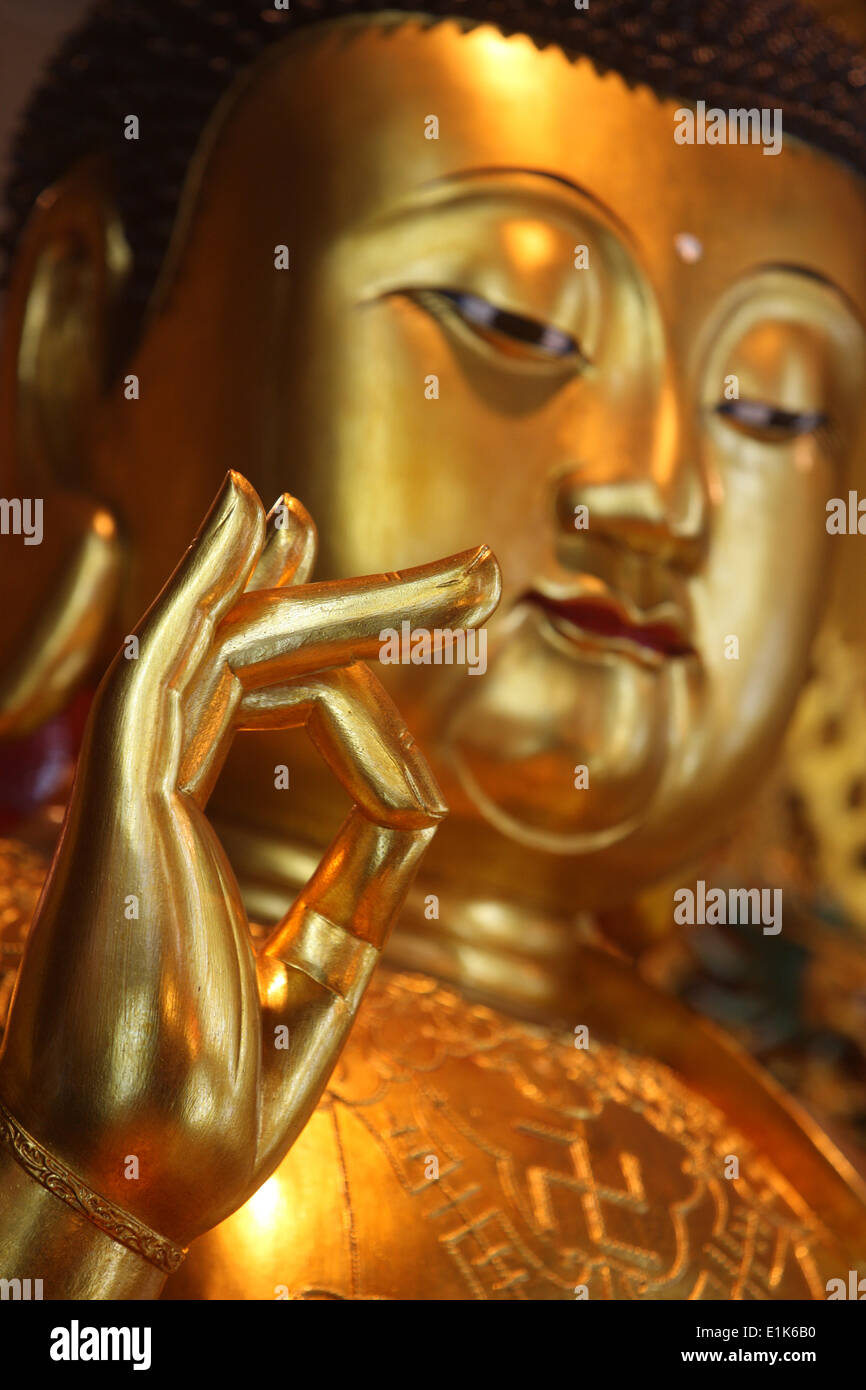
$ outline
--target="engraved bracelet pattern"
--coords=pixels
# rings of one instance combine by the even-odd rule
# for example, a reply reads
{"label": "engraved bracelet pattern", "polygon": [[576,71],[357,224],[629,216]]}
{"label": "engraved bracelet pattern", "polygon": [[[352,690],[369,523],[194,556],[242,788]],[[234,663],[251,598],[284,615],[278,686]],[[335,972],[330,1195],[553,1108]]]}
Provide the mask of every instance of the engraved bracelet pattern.
{"label": "engraved bracelet pattern", "polygon": [[89,1188],[84,1181],[57,1159],[20,1125],[0,1099],[0,1137],[6,1141],[16,1159],[31,1177],[106,1234],[139,1255],[166,1274],[174,1272],[183,1261],[186,1251],[153,1231],[133,1216]]}

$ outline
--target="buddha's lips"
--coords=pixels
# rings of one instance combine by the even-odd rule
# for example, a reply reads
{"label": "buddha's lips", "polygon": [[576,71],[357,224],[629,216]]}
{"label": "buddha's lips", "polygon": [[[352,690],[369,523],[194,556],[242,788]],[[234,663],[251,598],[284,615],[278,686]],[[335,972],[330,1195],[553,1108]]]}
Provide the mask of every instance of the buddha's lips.
{"label": "buddha's lips", "polygon": [[665,657],[684,657],[695,653],[683,628],[671,620],[650,620],[643,622],[632,620],[621,607],[612,600],[590,596],[556,600],[534,590],[524,595],[524,600],[542,609],[560,624],[567,624],[581,634],[628,641]]}

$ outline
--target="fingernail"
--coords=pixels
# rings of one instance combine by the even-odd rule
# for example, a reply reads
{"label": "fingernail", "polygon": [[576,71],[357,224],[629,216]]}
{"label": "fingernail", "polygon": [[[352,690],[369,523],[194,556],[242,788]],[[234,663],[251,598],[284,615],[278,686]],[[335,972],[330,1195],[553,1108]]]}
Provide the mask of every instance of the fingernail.
{"label": "fingernail", "polygon": [[404,730],[400,742],[406,759],[405,770],[406,781],[422,809],[434,819],[442,819],[448,815],[449,809],[430,767],[408,730]]}
{"label": "fingernail", "polygon": [[196,535],[196,541],[202,541],[213,534],[224,524],[234,507],[235,503],[236,480],[238,476],[233,470],[229,470],[226,475]]}

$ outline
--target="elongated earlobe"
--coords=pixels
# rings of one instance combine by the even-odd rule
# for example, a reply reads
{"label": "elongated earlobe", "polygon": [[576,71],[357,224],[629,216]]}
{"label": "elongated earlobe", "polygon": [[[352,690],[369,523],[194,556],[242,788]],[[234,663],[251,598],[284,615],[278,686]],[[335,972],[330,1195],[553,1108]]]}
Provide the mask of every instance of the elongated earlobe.
{"label": "elongated earlobe", "polygon": [[115,520],[91,488],[91,441],[113,354],[122,291],[130,266],[130,255],[98,161],[85,161],[39,198],[22,237],[10,278],[0,368],[0,589],[17,600],[0,610],[0,737],[20,737],[66,706],[96,655],[116,602],[121,556]]}

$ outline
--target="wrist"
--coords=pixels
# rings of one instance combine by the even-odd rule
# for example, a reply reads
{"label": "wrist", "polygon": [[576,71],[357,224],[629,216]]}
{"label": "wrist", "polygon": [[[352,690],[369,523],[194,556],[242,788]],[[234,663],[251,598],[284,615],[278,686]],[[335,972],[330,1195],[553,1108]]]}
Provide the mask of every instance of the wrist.
{"label": "wrist", "polygon": [[[0,1279],[39,1280],[41,1296],[46,1299],[147,1299],[159,1297],[167,1273],[110,1233],[114,1209],[93,1194],[97,1207],[108,1210],[108,1220],[97,1222],[57,1193],[69,1186],[54,1174],[48,1174],[57,1191],[45,1185],[46,1178],[34,1176],[30,1164],[22,1163],[10,1136],[10,1127],[7,1121],[0,1144]],[[59,1172],[69,1172],[57,1163]],[[88,1191],[79,1180],[79,1189]]]}

